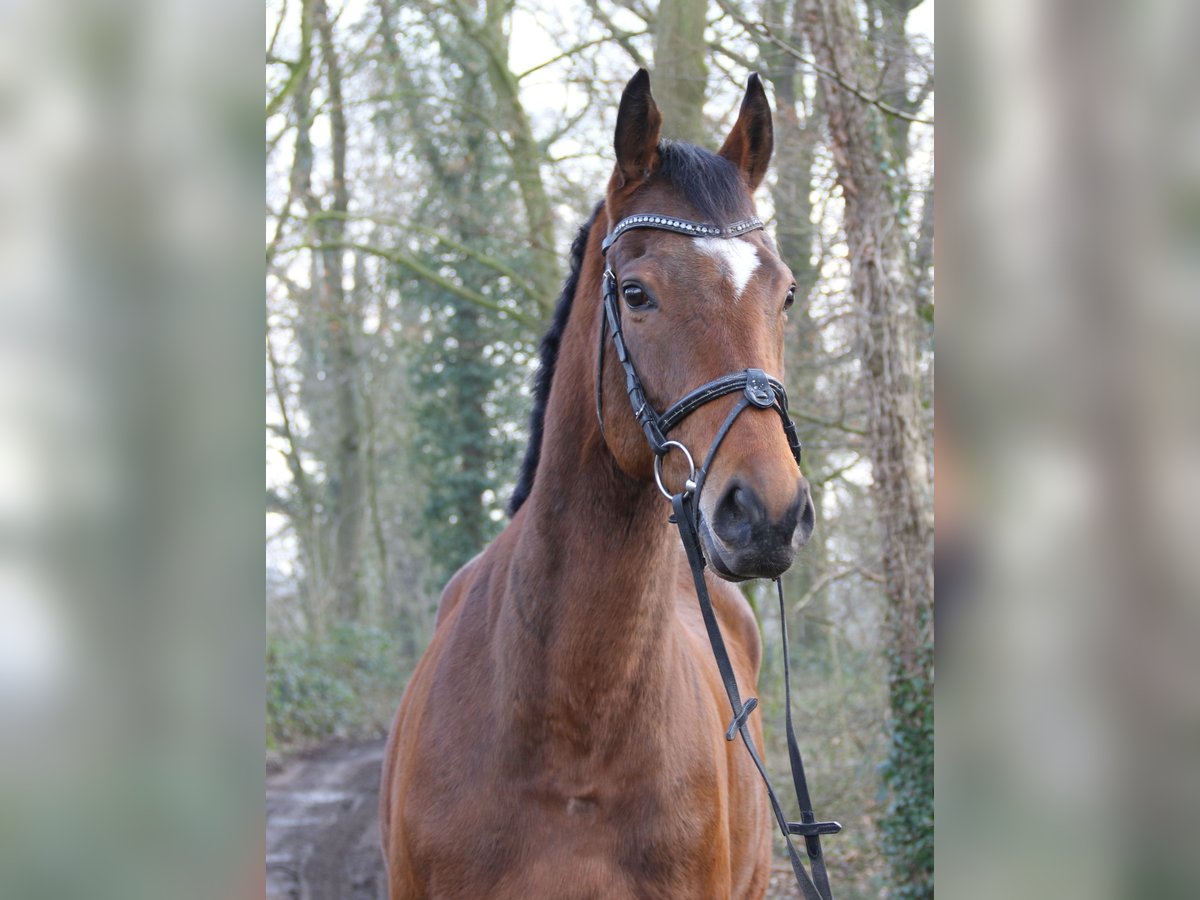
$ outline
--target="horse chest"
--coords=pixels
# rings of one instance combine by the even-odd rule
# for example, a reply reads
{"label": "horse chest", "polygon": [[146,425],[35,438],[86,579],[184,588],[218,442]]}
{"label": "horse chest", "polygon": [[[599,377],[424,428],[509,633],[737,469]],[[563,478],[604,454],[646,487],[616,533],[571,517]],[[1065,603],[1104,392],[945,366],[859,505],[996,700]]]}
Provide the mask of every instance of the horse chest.
{"label": "horse chest", "polygon": [[689,772],[665,786],[638,775],[602,779],[603,790],[581,780],[569,785],[556,779],[499,780],[496,773],[479,773],[478,785],[506,785],[502,790],[460,792],[474,802],[451,800],[422,828],[418,863],[427,873],[431,896],[595,898],[684,898],[729,896],[729,826],[721,805],[718,772]]}

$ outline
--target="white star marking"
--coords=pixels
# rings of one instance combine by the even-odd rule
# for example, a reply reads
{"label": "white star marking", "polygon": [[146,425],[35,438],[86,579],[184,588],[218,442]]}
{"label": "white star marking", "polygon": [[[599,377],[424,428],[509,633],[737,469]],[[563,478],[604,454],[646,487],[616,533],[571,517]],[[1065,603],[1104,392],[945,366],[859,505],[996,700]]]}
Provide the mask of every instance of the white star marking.
{"label": "white star marking", "polygon": [[699,238],[694,241],[699,250],[716,260],[723,274],[732,281],[735,291],[735,299],[740,298],[754,272],[760,264],[756,249],[751,243],[735,238]]}

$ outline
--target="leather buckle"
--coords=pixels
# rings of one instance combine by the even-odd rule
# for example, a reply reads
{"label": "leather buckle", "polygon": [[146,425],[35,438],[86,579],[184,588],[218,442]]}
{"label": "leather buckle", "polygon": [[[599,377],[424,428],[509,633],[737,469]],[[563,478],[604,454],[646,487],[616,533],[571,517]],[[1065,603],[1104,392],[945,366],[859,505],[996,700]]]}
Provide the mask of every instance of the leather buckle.
{"label": "leather buckle", "polygon": [[775,401],[774,391],[770,385],[767,376],[763,370],[751,368],[746,370],[746,379],[745,394],[748,400],[755,406],[759,408],[768,408],[774,405]]}
{"label": "leather buckle", "polygon": [[756,698],[750,698],[744,702],[740,711],[734,716],[726,733],[726,740],[732,742],[735,738],[737,734],[744,725],[750,713],[758,706],[758,702]]}
{"label": "leather buckle", "polygon": [[843,826],[837,822],[818,822],[806,823],[788,822],[787,827],[790,834],[805,837],[836,834],[840,832]]}

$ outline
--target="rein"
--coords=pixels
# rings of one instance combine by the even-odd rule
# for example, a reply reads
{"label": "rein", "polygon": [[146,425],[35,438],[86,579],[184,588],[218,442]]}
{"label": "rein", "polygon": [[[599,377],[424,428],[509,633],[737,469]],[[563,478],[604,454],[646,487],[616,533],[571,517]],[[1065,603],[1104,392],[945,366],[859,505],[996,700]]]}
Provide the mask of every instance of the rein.
{"label": "rein", "polygon": [[[596,406],[602,434],[604,427],[602,383],[607,333],[611,333],[612,342],[626,378],[626,388],[635,417],[655,455],[654,472],[658,489],[671,501],[673,512],[670,520],[678,529],[689,563],[710,645],[734,716],[724,735],[729,742],[739,735],[765,785],[774,816],[785,841],[796,882],[806,900],[833,900],[819,836],[838,833],[842,827],[838,822],[818,822],[814,813],[792,720],[787,630],[782,582],[774,578],[779,602],[784,669],[786,730],[790,765],[801,821],[788,822],[746,724],[758,701],[752,697],[743,701],[703,575],[705,564],[699,536],[699,498],[714,457],[737,417],[749,407],[776,410],[794,459],[800,464],[801,445],[788,412],[786,392],[778,380],[759,369],[751,368],[717,378],[686,394],[660,415],[649,403],[623,336],[616,277],[607,264],[603,277],[603,303],[597,367]],[[652,228],[695,237],[733,238],[764,227],[756,216],[722,227],[662,215],[639,214],[621,219],[601,244],[604,254],[623,233],[636,228]],[[708,402],[739,391],[743,394],[723,422],[698,469],[687,446],[667,436],[675,426]],[[682,490],[674,495],[664,485],[661,471],[662,459],[673,449],[683,453],[690,471]],[[813,873],[809,877],[791,836],[803,837]]]}

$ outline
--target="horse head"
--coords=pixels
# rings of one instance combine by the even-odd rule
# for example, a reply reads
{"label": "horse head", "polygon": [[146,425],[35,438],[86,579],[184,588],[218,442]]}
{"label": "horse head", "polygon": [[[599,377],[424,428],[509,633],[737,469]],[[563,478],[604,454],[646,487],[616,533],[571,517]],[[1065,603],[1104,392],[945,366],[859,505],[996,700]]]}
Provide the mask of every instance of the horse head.
{"label": "horse head", "polygon": [[[642,69],[628,84],[621,99],[615,133],[616,164],[607,191],[606,290],[612,295],[608,321],[601,325],[598,401],[603,412],[604,437],[621,470],[637,479],[653,480],[658,455],[664,493],[678,492],[689,479],[698,483],[699,532],[713,571],[728,580],[778,576],[787,569],[813,530],[814,512],[809,488],[780,422],[788,423],[785,401],[775,411],[768,403],[742,401],[743,393],[753,400],[751,384],[701,402],[672,424],[666,451],[631,404],[630,367],[621,354],[636,362],[636,377],[651,409],[664,411],[695,390],[735,373],[763,372],[781,380],[784,360],[784,330],[795,289],[793,277],[755,217],[753,193],[764,178],[773,146],[771,110],[760,79],[751,75],[736,123],[716,155],[686,144],[660,140],[661,116],[651,94],[648,74]],[[602,337],[614,324],[625,350]]]}

